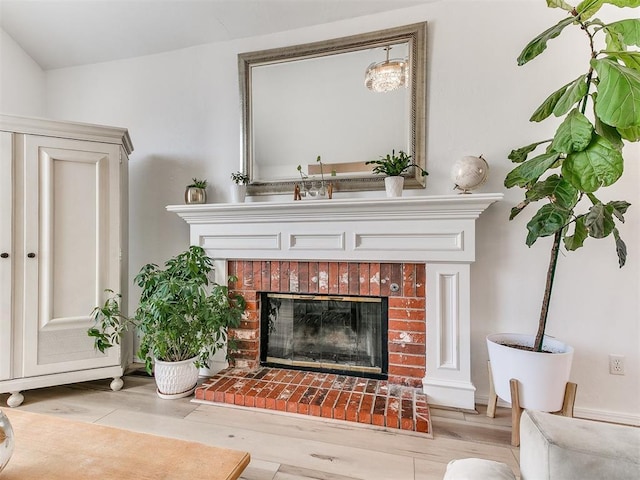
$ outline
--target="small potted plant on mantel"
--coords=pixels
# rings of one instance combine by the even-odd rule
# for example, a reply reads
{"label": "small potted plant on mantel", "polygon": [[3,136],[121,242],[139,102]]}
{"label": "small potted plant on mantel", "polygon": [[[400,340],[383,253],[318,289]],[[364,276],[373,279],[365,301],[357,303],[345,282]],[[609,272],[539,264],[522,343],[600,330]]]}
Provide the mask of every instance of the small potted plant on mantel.
{"label": "small potted plant on mantel", "polygon": [[[227,286],[209,282],[209,275],[213,269],[212,259],[208,257],[202,247],[192,245],[188,250],[168,260],[163,270],[153,263],[142,267],[134,281],[142,289],[139,306],[131,319],[121,314],[119,306],[120,294],[112,294],[102,306],[96,307],[92,314],[96,325],[88,330],[88,335],[94,338],[95,348],[101,352],[120,342],[122,336],[130,328],[138,329],[143,334],[137,356],[144,360],[147,372],[151,374],[153,369],[159,395],[163,398],[178,398],[190,395],[196,386],[199,367],[206,367],[216,351],[223,347],[228,339],[228,329],[238,327],[246,306],[245,298],[238,294],[231,294]],[[233,348],[233,342],[229,339],[228,352]]]}
{"label": "small potted plant on mantel", "polygon": [[385,189],[387,197],[401,197],[404,185],[404,178],[403,174],[413,167],[419,170],[422,176],[429,175],[422,167],[411,161],[412,156],[400,150],[397,156],[394,149],[392,153],[380,158],[379,160],[371,160],[364,163],[368,165],[371,164],[375,165],[371,171],[375,174],[381,174],[386,175],[385,180]]}
{"label": "small potted plant on mantel", "polygon": [[[541,237],[552,237],[551,251],[538,327],[537,335],[495,334],[487,337],[494,387],[498,396],[507,401],[511,401],[509,381],[512,377],[523,385],[519,393],[520,407],[552,412],[561,410],[566,385],[569,378],[573,349],[559,340],[546,337],[545,332],[555,272],[561,244],[569,251],[580,249],[588,238],[612,238],[620,268],[625,264],[627,252],[616,223],[624,221],[624,216],[630,204],[623,200],[602,202],[596,194],[600,188],[612,185],[623,175],[623,144],[640,140],[640,53],[632,48],[640,45],[640,19],[634,18],[606,24],[593,16],[605,2],[621,7],[637,7],[638,0],[587,0],[574,7],[562,0],[547,0],[548,6],[565,10],[568,15],[532,40],[518,57],[518,64],[522,66],[542,53],[550,40],[557,37],[567,28],[581,29],[587,44],[586,72],[552,93],[533,114],[530,120],[539,122],[553,115],[562,119],[552,138],[513,150],[508,157],[518,165],[505,177],[506,188],[520,187],[525,190],[525,199],[511,210],[511,220],[534,202],[545,201],[527,225],[526,245],[530,246]],[[529,158],[540,147],[543,151]],[[568,55],[577,55],[573,47]]]}
{"label": "small potted plant on mantel", "polygon": [[207,198],[206,191],[207,184],[207,180],[201,180],[196,178],[192,178],[192,183],[187,186],[185,192],[185,204],[202,204],[206,203]]}
{"label": "small potted plant on mantel", "polygon": [[247,185],[249,181],[249,176],[245,173],[239,171],[231,174],[231,178],[234,183],[231,186],[231,199],[232,203],[244,203],[246,196]]}

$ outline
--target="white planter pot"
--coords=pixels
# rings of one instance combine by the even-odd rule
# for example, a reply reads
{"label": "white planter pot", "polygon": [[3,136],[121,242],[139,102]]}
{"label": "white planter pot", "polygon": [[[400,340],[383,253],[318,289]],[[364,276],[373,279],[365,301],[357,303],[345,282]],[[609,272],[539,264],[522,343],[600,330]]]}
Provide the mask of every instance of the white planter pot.
{"label": "white planter pot", "polygon": [[386,196],[389,197],[402,197],[404,182],[404,177],[399,176],[384,177]]}
{"label": "white planter pot", "polygon": [[243,184],[244,185],[236,184],[231,184],[231,203],[243,203],[245,202],[247,186]]}
{"label": "white planter pot", "polygon": [[197,384],[199,371],[193,362],[197,359],[194,358],[178,362],[168,362],[155,360],[154,367],[154,375],[157,387],[157,393],[162,398],[170,399],[186,397],[193,393]]}
{"label": "white planter pot", "polygon": [[532,347],[535,339],[533,335],[517,334],[490,334],[487,338],[487,344],[493,379],[494,386],[497,396],[503,400],[511,403],[510,384],[510,379],[517,379],[520,384],[519,397],[520,405],[524,408],[548,412],[555,412],[562,409],[566,385],[569,379],[573,355],[573,348],[556,339],[545,337],[542,348],[553,353],[542,353],[508,347],[503,343],[522,345]]}

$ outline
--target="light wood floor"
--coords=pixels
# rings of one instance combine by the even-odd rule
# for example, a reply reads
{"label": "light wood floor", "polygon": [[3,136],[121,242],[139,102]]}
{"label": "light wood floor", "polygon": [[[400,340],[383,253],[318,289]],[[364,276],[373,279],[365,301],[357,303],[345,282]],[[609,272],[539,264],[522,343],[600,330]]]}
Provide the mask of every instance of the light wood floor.
{"label": "light wood floor", "polygon": [[[133,375],[125,377],[125,387],[119,393],[109,390],[109,380],[83,383],[24,392],[25,400],[20,409],[137,431],[190,440],[250,452],[253,460],[241,478],[248,480],[282,480],[303,479],[326,480],[380,479],[389,480],[430,480],[441,479],[450,460],[471,457],[485,458],[506,463],[519,475],[518,460],[519,450],[510,446],[510,410],[499,408],[495,419],[487,418],[481,405],[477,414],[431,408],[434,439],[411,433],[384,431],[361,425],[225,406],[215,406],[192,403],[190,399],[162,400],[155,394],[155,386],[151,378]],[[8,395],[0,394],[0,407],[5,408]]]}

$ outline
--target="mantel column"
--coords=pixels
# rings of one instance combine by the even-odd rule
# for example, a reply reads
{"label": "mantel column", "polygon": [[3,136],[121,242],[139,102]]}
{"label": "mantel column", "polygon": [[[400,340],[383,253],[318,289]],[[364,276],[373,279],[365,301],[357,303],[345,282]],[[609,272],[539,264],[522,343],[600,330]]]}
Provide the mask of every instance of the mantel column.
{"label": "mantel column", "polygon": [[427,290],[427,358],[426,374],[423,382],[423,388],[431,404],[475,410],[475,388],[471,380],[470,355],[470,263],[459,264],[429,263],[426,266]]}

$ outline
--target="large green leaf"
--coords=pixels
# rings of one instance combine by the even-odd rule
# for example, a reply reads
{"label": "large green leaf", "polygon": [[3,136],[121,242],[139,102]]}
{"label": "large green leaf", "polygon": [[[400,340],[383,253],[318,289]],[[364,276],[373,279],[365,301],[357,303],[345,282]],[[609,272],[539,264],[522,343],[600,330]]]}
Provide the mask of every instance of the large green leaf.
{"label": "large green leaf", "polygon": [[615,34],[619,35],[625,45],[633,45],[640,46],[640,19],[626,19],[606,25],[606,30],[611,34]]}
{"label": "large green leaf", "polygon": [[625,66],[638,72],[640,72],[640,52],[614,51],[607,51],[606,53],[611,57],[617,58],[619,60],[624,63]]}
{"label": "large green leaf", "polygon": [[569,84],[567,86],[566,90],[558,100],[553,109],[553,113],[556,117],[560,117],[566,113],[588,93],[588,86],[586,80],[586,75],[582,75]]}
{"label": "large green leaf", "polygon": [[619,232],[617,228],[613,228],[613,233],[616,245],[616,250],[619,262],[619,267],[621,268],[625,265],[626,261],[627,254],[627,250],[625,242],[620,238]]}
{"label": "large green leaf", "polygon": [[583,246],[585,240],[588,236],[588,231],[584,223],[585,217],[586,216],[582,215],[577,217],[574,223],[574,234],[569,236],[565,236],[564,239],[565,246],[569,251],[573,251]]}
{"label": "large green leaf", "polygon": [[623,156],[607,139],[595,134],[594,138],[588,148],[582,151],[569,154],[562,164],[562,174],[574,187],[585,192],[594,192],[603,186],[608,186],[616,182],[623,173]]}
{"label": "large green leaf", "polygon": [[612,212],[616,217],[620,221],[624,223],[624,215],[631,204],[625,201],[612,201],[607,203],[607,207],[608,206],[612,207],[613,211]]}
{"label": "large green leaf", "polygon": [[640,141],[640,126],[635,126],[637,127],[621,128],[617,129],[620,134],[624,139],[629,141],[634,142]]}
{"label": "large green leaf", "polygon": [[576,109],[573,109],[567,116],[557,129],[551,148],[555,151],[567,154],[581,151],[587,148],[591,142],[593,131],[593,127],[588,118]]}
{"label": "large green leaf", "polygon": [[618,7],[625,7],[634,8],[640,6],[640,0],[605,0],[605,3],[608,3],[614,5]]}
{"label": "large green leaf", "polygon": [[569,25],[574,21],[573,17],[569,16],[543,32],[531,41],[523,50],[517,60],[519,66],[523,65],[539,55],[547,48],[547,42],[552,39],[557,37],[565,27]]}
{"label": "large green leaf", "polygon": [[554,109],[558,103],[565,93],[567,89],[572,82],[557,90],[547,97],[544,101],[534,112],[528,121],[535,122],[539,122],[547,118],[553,113]]}
{"label": "large green leaf", "polygon": [[576,6],[576,10],[580,16],[581,20],[587,20],[593,16],[601,7],[605,0],[584,0]]}
{"label": "large green leaf", "polygon": [[599,135],[607,139],[612,145],[612,146],[618,150],[622,150],[624,144],[622,140],[620,132],[616,129],[600,121],[600,119],[595,115],[595,132]]}
{"label": "large green leaf", "polygon": [[559,230],[563,228],[568,222],[570,214],[571,213],[555,204],[552,203],[542,206],[527,225],[528,233],[526,240],[526,245],[531,246],[540,237],[552,235]]}
{"label": "large green leaf", "polygon": [[626,45],[621,34],[611,31],[607,31],[605,36],[606,52],[615,51],[625,51],[627,46]]}
{"label": "large green leaf", "polygon": [[603,59],[594,59],[590,62],[598,74],[599,79],[598,94],[595,111],[597,116],[606,124],[619,128],[626,128],[640,126],[640,73],[617,63],[614,59],[608,57]]}
{"label": "large green leaf", "polygon": [[576,203],[578,198],[578,192],[576,188],[559,175],[553,174],[544,180],[533,185],[531,189],[526,192],[526,200],[530,202],[539,200],[545,198],[549,198],[551,202],[557,203],[558,205],[567,210],[572,210]]}
{"label": "large green leaf", "polygon": [[529,185],[537,181],[540,176],[556,162],[560,155],[558,152],[550,152],[538,156],[526,161],[515,168],[506,176],[504,184],[507,188],[511,188],[516,185],[522,187]]}
{"label": "large green leaf", "polygon": [[528,154],[535,150],[540,144],[546,143],[551,140],[546,140],[544,141],[538,142],[516,149],[512,150],[508,156],[511,161],[515,163],[520,163],[524,162],[527,158]]}
{"label": "large green leaf", "polygon": [[603,238],[609,235],[615,227],[615,223],[613,219],[613,207],[609,205],[606,206],[599,202],[591,207],[585,217],[585,225],[589,231],[589,235],[594,238]]}
{"label": "large green leaf", "polygon": [[547,6],[551,8],[560,8],[569,12],[573,10],[573,6],[567,3],[563,0],[547,0]]}

